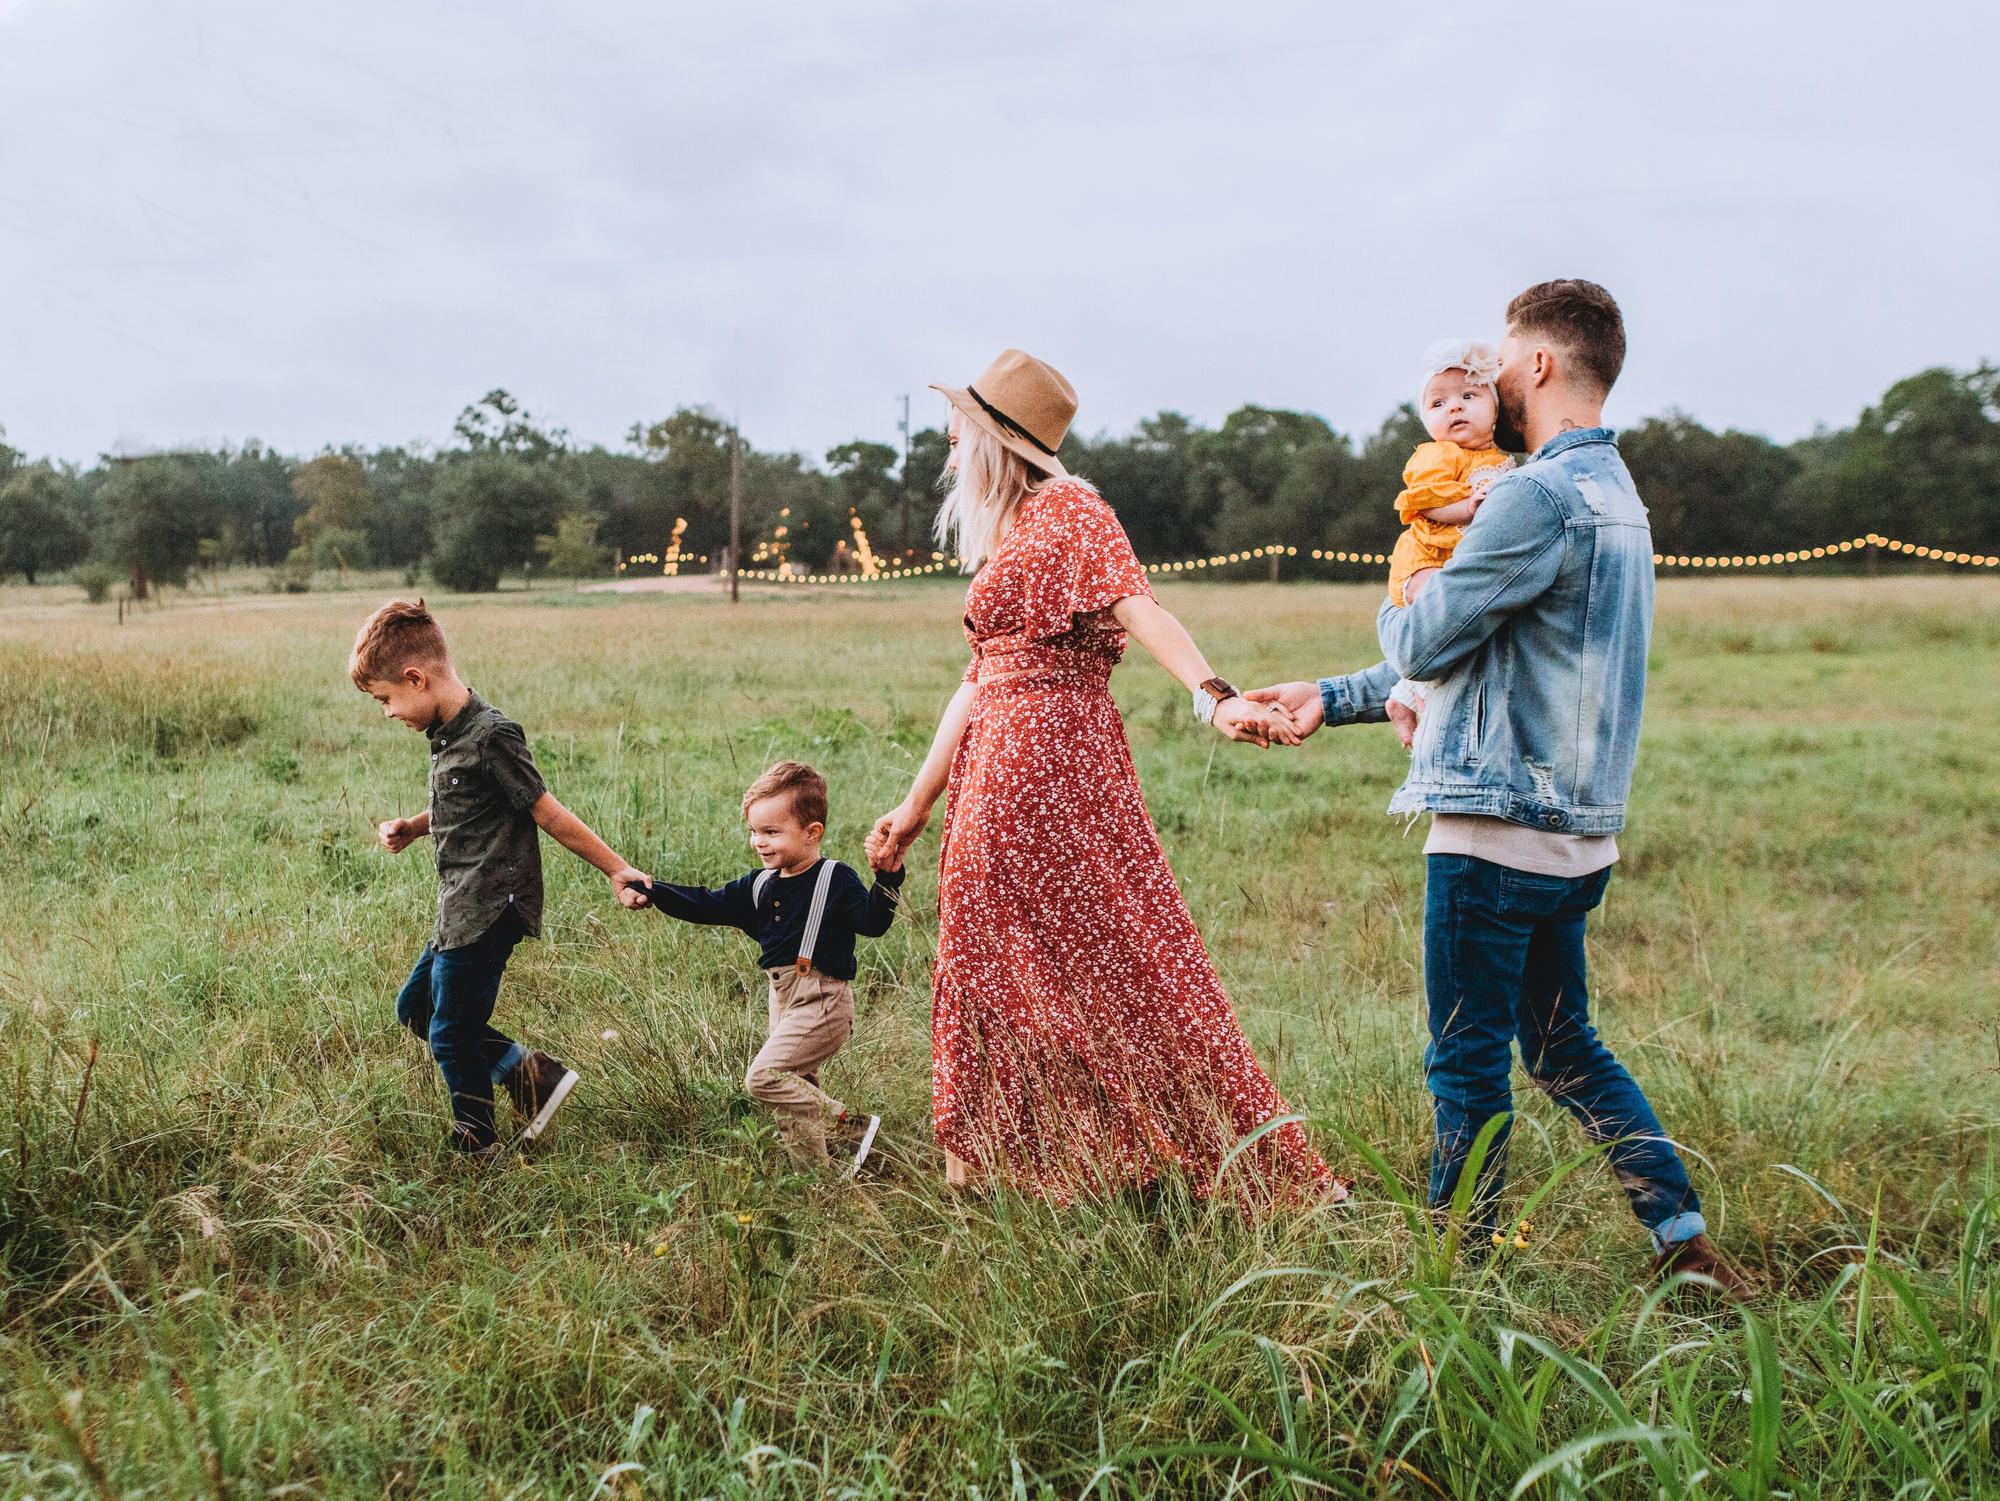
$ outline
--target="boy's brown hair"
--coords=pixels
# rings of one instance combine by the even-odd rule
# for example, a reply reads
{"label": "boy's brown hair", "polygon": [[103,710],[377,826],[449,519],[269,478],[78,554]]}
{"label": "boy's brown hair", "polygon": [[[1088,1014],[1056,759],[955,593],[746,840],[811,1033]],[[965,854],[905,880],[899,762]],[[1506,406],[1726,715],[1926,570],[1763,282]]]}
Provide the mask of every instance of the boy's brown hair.
{"label": "boy's brown hair", "polygon": [[828,791],[826,779],[809,765],[786,760],[769,767],[745,791],[741,805],[746,816],[752,804],[763,799],[784,795],[789,797],[791,810],[803,826],[817,822],[824,825],[828,815]]}
{"label": "boy's brown hair", "polygon": [[421,600],[391,600],[370,615],[357,632],[349,663],[350,676],[357,686],[365,689],[370,681],[393,682],[407,666],[450,667],[450,652],[442,629]]}
{"label": "boy's brown hair", "polygon": [[1539,283],[1517,295],[1507,307],[1506,320],[1510,327],[1525,335],[1540,335],[1571,353],[1586,377],[1607,394],[1622,370],[1626,352],[1626,337],[1620,309],[1611,294],[1602,286],[1584,279],[1566,278]]}

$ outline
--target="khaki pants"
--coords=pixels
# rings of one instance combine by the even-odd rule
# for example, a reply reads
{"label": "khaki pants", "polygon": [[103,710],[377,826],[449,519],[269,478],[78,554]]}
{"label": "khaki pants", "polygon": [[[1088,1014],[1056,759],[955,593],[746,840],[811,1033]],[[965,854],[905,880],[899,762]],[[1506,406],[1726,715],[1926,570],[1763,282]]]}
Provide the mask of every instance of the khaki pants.
{"label": "khaki pants", "polygon": [[769,969],[769,1037],[748,1068],[744,1084],[750,1096],[775,1110],[779,1129],[794,1157],[813,1166],[827,1163],[826,1125],[844,1115],[844,1105],[818,1088],[818,1072],[850,1037],[853,1026],[853,998],[850,984],[813,970],[802,974],[794,968]]}

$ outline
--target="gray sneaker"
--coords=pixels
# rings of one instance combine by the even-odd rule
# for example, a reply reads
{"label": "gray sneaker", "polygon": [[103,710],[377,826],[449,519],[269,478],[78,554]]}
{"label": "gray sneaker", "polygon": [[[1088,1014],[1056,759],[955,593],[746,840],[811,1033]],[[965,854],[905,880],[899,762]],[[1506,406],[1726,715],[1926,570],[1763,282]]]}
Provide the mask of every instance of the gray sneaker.
{"label": "gray sneaker", "polygon": [[504,1085],[523,1124],[519,1133],[522,1140],[532,1141],[538,1138],[579,1080],[578,1074],[562,1062],[538,1050],[533,1050],[504,1078]]}

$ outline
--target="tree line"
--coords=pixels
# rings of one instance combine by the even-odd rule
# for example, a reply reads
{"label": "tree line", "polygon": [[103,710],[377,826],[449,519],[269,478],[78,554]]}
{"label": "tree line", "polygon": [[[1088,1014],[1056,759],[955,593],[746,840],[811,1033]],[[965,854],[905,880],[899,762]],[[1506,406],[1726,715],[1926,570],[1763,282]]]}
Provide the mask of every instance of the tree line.
{"label": "tree line", "polygon": [[[728,541],[732,463],[739,464],[746,560],[819,571],[854,565],[857,519],[878,557],[895,557],[906,544],[925,558],[946,437],[937,428],[910,434],[907,465],[893,445],[857,438],[818,457],[754,448],[711,411],[693,406],[631,428],[622,449],[580,445],[497,390],[461,411],[450,446],[337,447],[300,459],[253,442],[217,450],[102,459],[88,467],[33,460],[0,440],[0,577],[72,576],[99,598],[122,578],[136,595],[223,566],[268,569],[273,588],[305,589],[320,569],[392,568],[452,590],[487,591],[516,570],[578,577],[610,573],[616,558],[664,554],[679,520],[682,556],[720,560]],[[1955,551],[1993,551],[2000,542],[2000,368],[1985,362],[1971,370],[1932,368],[1897,382],[1849,428],[1823,429],[1788,445],[1735,429],[1716,432],[1678,410],[1645,420],[1619,435],[1664,553],[1776,552],[1877,532]],[[1246,405],[1212,428],[1163,411],[1122,435],[1073,436],[1062,450],[1066,466],[1096,483],[1119,512],[1141,557],[1159,561],[1276,544],[1357,552],[1388,551],[1398,531],[1392,504],[1409,451],[1427,435],[1407,402],[1368,435],[1347,435],[1314,414]]]}

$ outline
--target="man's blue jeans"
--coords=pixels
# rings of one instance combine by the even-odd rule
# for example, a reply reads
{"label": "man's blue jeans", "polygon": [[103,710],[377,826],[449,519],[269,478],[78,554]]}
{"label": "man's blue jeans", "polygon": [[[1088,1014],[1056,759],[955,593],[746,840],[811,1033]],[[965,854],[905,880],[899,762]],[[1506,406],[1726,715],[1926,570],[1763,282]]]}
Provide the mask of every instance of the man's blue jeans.
{"label": "man's blue jeans", "polygon": [[[1426,1081],[1433,1096],[1436,1134],[1428,1195],[1434,1208],[1449,1205],[1471,1145],[1490,1117],[1511,1114],[1512,1043],[1518,1040],[1526,1070],[1534,1082],[1578,1119],[1592,1142],[1609,1143],[1607,1157],[1639,1220],[1651,1231],[1656,1249],[1705,1232],[1697,1194],[1642,1090],[1598,1037],[1589,1020],[1584,936],[1586,915],[1601,901],[1611,869],[1576,878],[1529,874],[1466,855],[1428,855],[1425,913],[1425,973],[1431,1041],[1425,1052]],[[1510,1120],[1494,1138],[1473,1197],[1473,1228],[1482,1242],[1496,1229]]]}
{"label": "man's blue jeans", "polygon": [[493,1089],[526,1055],[526,1049],[489,1025],[502,977],[512,952],[525,934],[520,920],[511,905],[487,932],[470,944],[441,952],[427,944],[397,998],[397,1020],[427,1044],[450,1093],[454,1121],[453,1146],[473,1151],[496,1141]]}

